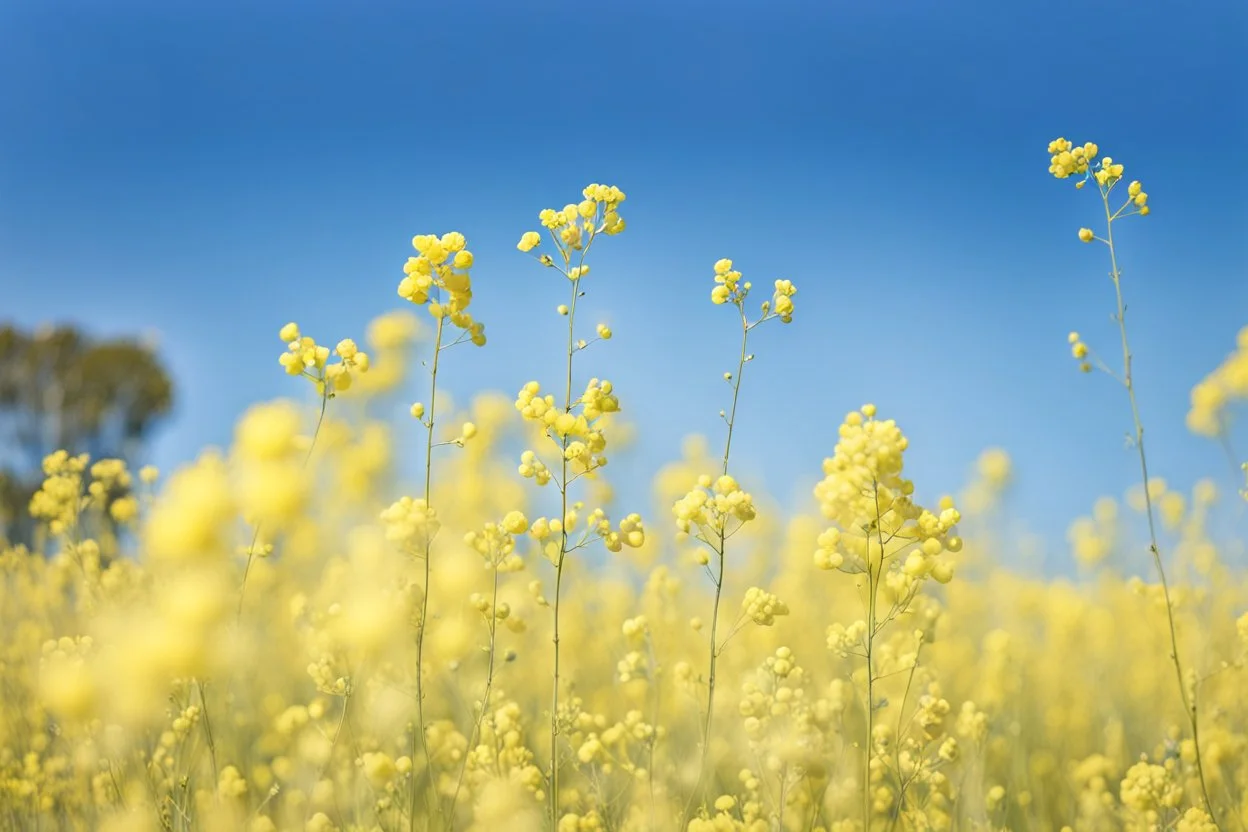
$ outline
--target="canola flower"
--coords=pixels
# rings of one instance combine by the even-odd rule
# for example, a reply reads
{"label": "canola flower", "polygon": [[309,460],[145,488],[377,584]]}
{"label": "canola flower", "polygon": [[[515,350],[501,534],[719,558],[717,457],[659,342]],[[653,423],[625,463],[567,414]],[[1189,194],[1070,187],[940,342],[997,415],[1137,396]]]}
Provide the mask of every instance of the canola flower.
{"label": "canola flower", "polygon": [[[254,508],[257,520],[251,541],[246,550],[246,563],[239,592],[237,616],[242,616],[247,581],[254,559],[272,554],[272,545],[259,543],[264,521],[279,525],[296,511],[302,499],[303,478],[291,468],[287,453],[295,447],[299,416],[292,407],[280,404],[252,410],[249,418],[239,425],[238,445],[243,452],[257,461],[257,472],[244,480],[243,502]],[[278,360],[288,375],[306,378],[313,384],[320,402],[316,425],[307,446],[304,465],[310,460],[325,419],[328,402],[337,394],[349,390],[355,378],[368,372],[372,359],[350,339],[342,339],[332,351],[301,332],[297,323],[289,322],[280,329],[279,338],[287,343],[287,349]],[[333,355],[340,360],[329,364]]]}
{"label": "canola flower", "polygon": [[[707,547],[698,553],[698,563],[705,569],[715,588],[709,636],[709,658],[702,732],[699,786],[693,790],[696,801],[705,772],[713,718],[719,654],[732,635],[721,643],[719,638],[720,608],[724,585],[727,540],[756,516],[753,499],[729,473],[732,442],[745,367],[755,356],[748,351],[749,332],[767,321],[777,319],[786,324],[792,321],[796,289],[790,280],[775,280],[773,297],[762,302],[758,318],[751,321],[745,304],[752,286],[734,266],[732,260],[724,258],[714,264],[714,286],[711,293],[712,304],[735,306],[741,323],[741,344],[735,372],[724,372],[724,380],[733,387],[730,410],[719,412],[727,427],[720,473],[714,479],[708,474],[700,475],[694,488],[672,506],[681,538],[692,535]],[[757,587],[748,590],[743,606],[743,617],[761,626],[771,626],[776,615],[789,613],[781,602]]]}
{"label": "canola flower", "polygon": [[[853,574],[867,616],[847,626],[835,624],[828,630],[828,647],[844,657],[857,656],[865,661],[865,725],[863,741],[862,824],[868,830],[877,816],[891,811],[893,822],[904,811],[906,790],[912,784],[914,761],[903,768],[899,755],[891,784],[887,785],[887,745],[878,738],[883,725],[877,725],[877,683],[882,677],[882,659],[877,643],[888,624],[911,617],[911,609],[926,579],[945,584],[953,578],[953,565],[941,555],[961,551],[962,541],[955,531],[961,516],[950,500],[943,500],[938,514],[923,508],[913,500],[914,484],[903,476],[903,459],[910,443],[893,420],[876,420],[876,406],[869,404],[845,417],[833,455],[823,462],[824,479],[813,489],[823,515],[831,524],[818,536],[814,559],[817,568]],[[915,648],[900,664],[912,680],[927,633],[920,627],[914,630]],[[900,715],[893,743],[903,739]],[[904,712],[910,682],[900,704]],[[923,745],[912,751],[925,754]]]}
{"label": "canola flower", "polygon": [[[330,350],[289,329],[283,367],[315,385],[317,424],[293,401],[262,402],[242,415],[228,444],[166,474],[66,449],[49,455],[29,510],[38,528],[33,547],[0,546],[0,828],[160,832],[408,830],[866,832],[969,829],[1170,830],[1205,832],[1248,825],[1248,576],[1239,544],[1218,534],[1238,507],[1211,478],[1185,488],[1155,475],[1097,501],[1067,532],[1078,580],[1018,569],[1028,541],[1004,531],[1010,484],[1026,476],[1003,449],[986,449],[966,482],[911,482],[906,463],[928,452],[869,404],[844,416],[813,492],[813,509],[785,508],[739,483],[728,459],[695,440],[653,480],[656,501],[690,540],[648,534],[639,515],[608,518],[605,467],[629,434],[620,390],[583,370],[580,352],[613,336],[610,326],[578,329],[574,309],[591,281],[584,257],[597,237],[623,231],[618,190],[591,185],[582,202],[540,215],[548,236],[525,234],[519,246],[566,281],[567,360],[554,387],[524,381],[515,395],[483,394],[454,403],[438,386],[445,349],[485,338],[470,309],[472,259],[457,234],[421,238],[400,291],[420,309],[385,313],[367,328],[367,351],[346,340]],[[428,327],[430,386],[411,410],[426,452],[413,490],[399,480],[393,428],[370,405],[404,394],[409,345]],[[1123,176],[1112,161],[1102,183],[1088,148],[1055,151],[1057,171],[1109,188]],[[1168,554],[1165,584],[1143,580],[1135,542],[1147,517],[1156,519],[1149,540]],[[1202,395],[1196,424],[1227,426],[1235,397]],[[747,284],[725,263],[711,299],[743,311],[738,296]],[[761,316],[793,317],[791,286],[778,285]],[[1198,725],[1177,719],[1176,693],[1200,705]],[[706,562],[712,581],[688,573],[690,541]],[[1098,359],[1079,335],[1071,351],[1092,369]],[[1233,372],[1213,372],[1218,391],[1234,390]],[[741,398],[744,357],[728,380]],[[924,502],[919,487],[960,494]],[[246,615],[236,612],[246,572]],[[1181,691],[1172,657],[1183,655]]]}
{"label": "canola flower", "polygon": [[[1137,399],[1133,367],[1133,358],[1128,339],[1122,281],[1113,234],[1113,223],[1129,216],[1147,216],[1150,212],[1148,196],[1138,179],[1127,184],[1125,200],[1116,209],[1111,202],[1115,189],[1123,182],[1125,167],[1107,155],[1097,160],[1100,148],[1092,142],[1077,147],[1063,137],[1049,143],[1050,171],[1058,180],[1084,174],[1075,186],[1080,189],[1089,181],[1095,181],[1106,218],[1104,236],[1098,236],[1089,228],[1079,228],[1078,238],[1085,243],[1100,242],[1106,245],[1110,259],[1110,277],[1115,291],[1116,305],[1114,319],[1118,325],[1122,357],[1122,370],[1120,375],[1099,362],[1100,368],[1120,383],[1127,393],[1133,420],[1133,443],[1138,453],[1149,534],[1149,550],[1161,582],[1169,631],[1170,651],[1183,708],[1192,736],[1192,748],[1204,812],[1213,813],[1200,745],[1198,692],[1183,669],[1176,628],[1174,608],[1158,542],[1142,423]],[[1076,332],[1069,335],[1073,356],[1081,362],[1081,369],[1088,372],[1090,351]]]}
{"label": "canola flower", "polygon": [[[585,547],[593,539],[601,539],[608,550],[618,552],[623,546],[638,547],[644,542],[644,529],[639,515],[630,513],[615,530],[603,510],[595,507],[579,529],[584,502],[570,500],[570,487],[577,478],[592,477],[607,464],[605,427],[611,414],[620,410],[611,382],[592,378],[580,398],[573,400],[574,357],[590,343],[576,337],[575,320],[583,282],[591,271],[586,258],[598,237],[619,235],[627,226],[618,209],[626,197],[619,188],[595,183],[584,188],[580,203],[568,203],[562,210],[542,209],[538,219],[548,232],[555,255],[545,252],[535,255],[540,265],[557,270],[570,284],[570,302],[558,305],[556,312],[567,319],[567,343],[562,406],[551,393],[542,397],[539,382],[529,381],[519,392],[515,406],[524,419],[538,426],[559,457],[557,477],[553,477],[560,496],[560,515],[549,519],[542,517],[534,522],[530,532],[556,570],[553,606],[553,664],[550,715],[549,809],[551,825],[561,824],[560,783],[560,736],[565,730],[560,711],[561,680],[560,619],[564,570],[568,554]],[[519,472],[540,486],[552,481],[552,471],[532,448],[523,453]],[[530,230],[523,234],[516,248],[529,254],[541,245],[541,235]],[[608,340],[613,332],[601,323],[597,328],[598,340]]]}
{"label": "canola flower", "polygon": [[[416,622],[416,685],[417,719],[413,733],[413,757],[418,739],[425,764],[427,781],[432,791],[435,782],[434,763],[429,751],[425,713],[424,652],[429,621],[432,545],[439,527],[432,501],[433,454],[435,443],[439,363],[443,352],[466,341],[480,347],[486,344],[484,325],[475,319],[469,309],[473,297],[471,272],[475,259],[463,234],[454,231],[441,235],[416,235],[411,242],[418,256],[410,257],[404,267],[405,276],[399,284],[398,295],[417,306],[425,307],[435,323],[430,371],[428,410],[421,402],[413,404],[409,413],[425,427],[424,488],[422,499],[402,498],[380,515],[389,526],[388,537],[399,541],[406,551],[421,560],[424,574],[420,595],[420,610]],[[477,434],[476,425],[465,421],[457,438],[438,444],[462,447]],[[416,789],[414,777],[409,790],[409,814],[414,824],[416,814]],[[447,324],[459,330],[458,338],[444,342]],[[430,802],[441,812],[440,800],[435,791]]]}
{"label": "canola flower", "polygon": [[[1243,471],[1245,485],[1248,485],[1248,462],[1239,463],[1232,441],[1232,417],[1234,405],[1248,398],[1248,326],[1238,332],[1235,350],[1218,366],[1192,388],[1190,399],[1190,408],[1186,418],[1188,428],[1194,433],[1219,440],[1237,476]],[[1239,493],[1248,501],[1248,486]]]}

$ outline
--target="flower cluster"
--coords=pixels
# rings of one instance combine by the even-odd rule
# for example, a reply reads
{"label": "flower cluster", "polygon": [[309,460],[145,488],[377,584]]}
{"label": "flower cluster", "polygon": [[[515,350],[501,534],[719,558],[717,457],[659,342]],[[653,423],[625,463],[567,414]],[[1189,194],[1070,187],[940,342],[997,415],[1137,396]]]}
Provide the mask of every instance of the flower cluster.
{"label": "flower cluster", "polygon": [[[1049,171],[1054,177],[1061,179],[1082,176],[1076,183],[1076,188],[1082,188],[1089,179],[1095,180],[1102,194],[1106,196],[1123,177],[1125,167],[1108,156],[1096,161],[1099,151],[1098,145],[1090,142],[1076,147],[1066,138],[1058,138],[1049,143],[1050,164]],[[1120,216],[1128,209],[1133,213],[1147,215],[1150,211],[1147,194],[1138,180],[1128,184],[1128,200],[1114,216]],[[1079,236],[1086,242],[1092,242],[1093,236],[1090,229],[1081,229]]]}
{"label": "flower cluster", "polygon": [[[714,265],[714,277],[715,285],[711,293],[711,301],[717,305],[729,304],[742,307],[752,287],[751,281],[743,281],[741,272],[734,269],[732,260],[725,258],[717,261]],[[762,320],[772,317],[776,317],[786,324],[791,322],[794,308],[792,297],[797,291],[790,280],[775,280],[773,297],[761,305]]]}
{"label": "flower cluster", "polygon": [[301,434],[301,413],[292,402],[278,401],[254,406],[247,411],[236,427],[235,457],[239,463],[237,473],[239,501],[244,505],[249,519],[266,527],[283,526],[296,519],[307,501],[311,484],[306,476],[303,464],[309,439]]}
{"label": "flower cluster", "polygon": [[1057,178],[1062,179],[1077,175],[1088,173],[1093,161],[1099,152],[1098,146],[1090,142],[1078,147],[1073,146],[1071,142],[1063,138],[1059,138],[1049,143],[1048,150],[1051,156],[1050,172]]}
{"label": "flower cluster", "polygon": [[674,504],[673,511],[679,531],[682,535],[689,535],[693,529],[697,529],[700,537],[711,538],[728,536],[757,516],[752,496],[742,489],[734,477],[724,474],[714,479],[704,474],[699,477],[694,488]]}
{"label": "flower cluster", "polygon": [[370,366],[370,356],[359,350],[354,340],[346,339],[339,342],[333,352],[340,360],[330,366],[331,349],[307,336],[303,336],[298,325],[292,321],[281,328],[279,336],[287,345],[287,351],[280,356],[279,361],[289,375],[306,377],[313,382],[319,395],[329,395],[349,389],[352,383],[352,371],[362,374],[367,372]]}
{"label": "flower cluster", "polygon": [[[535,381],[528,382],[518,393],[515,406],[524,418],[541,426],[547,436],[560,446],[564,458],[573,464],[577,473],[585,473],[607,465],[605,453],[607,440],[601,427],[604,415],[619,412],[619,404],[611,382],[594,378],[589,381],[583,394],[567,409],[557,406],[553,394],[541,395],[541,385]],[[522,475],[540,478],[546,470],[534,457],[522,460]]]}
{"label": "flower cluster", "polygon": [[905,553],[904,572],[915,579],[930,576],[943,583],[952,577],[952,566],[937,556],[961,549],[961,539],[954,533],[961,514],[947,500],[938,514],[924,509],[913,501],[914,484],[903,476],[903,456],[909,442],[893,420],[876,420],[874,405],[866,405],[859,411],[848,414],[839,429],[839,440],[832,456],[823,463],[824,478],[813,490],[824,517],[834,524],[820,535],[814,561],[819,568],[879,572],[883,563],[894,562]]}
{"label": "flower cluster", "polygon": [[46,478],[31,499],[30,512],[33,518],[47,521],[53,534],[62,534],[74,525],[81,507],[83,474],[89,461],[89,455],[83,454],[71,457],[65,450],[59,450],[43,459],[42,467]]}
{"label": "flower cluster", "polygon": [[436,512],[428,506],[424,499],[403,496],[382,512],[380,518],[384,526],[387,539],[398,544],[406,551],[412,554],[423,554],[426,543],[436,535],[440,527]]}
{"label": "flower cluster", "polygon": [[522,570],[524,566],[522,559],[515,551],[515,536],[523,534],[529,529],[529,523],[523,512],[511,511],[497,523],[486,523],[481,531],[469,531],[463,541],[485,559],[487,567],[496,569],[500,572],[513,572]]}
{"label": "flower cluster", "polygon": [[411,242],[419,256],[410,257],[404,267],[405,277],[399,282],[398,295],[418,306],[426,305],[431,316],[439,321],[446,320],[459,329],[478,347],[486,343],[484,325],[476,321],[468,310],[473,297],[470,271],[474,262],[474,255],[467,249],[464,235],[458,232],[449,232],[442,235],[416,235]]}
{"label": "flower cluster", "polygon": [[[562,270],[569,279],[576,280],[588,274],[588,267],[581,263],[571,266],[574,254],[584,254],[598,234],[618,235],[627,227],[617,208],[627,197],[618,187],[592,184],[582,190],[583,199],[578,203],[570,203],[562,209],[543,209],[539,215],[540,224],[548,231],[563,262]],[[540,246],[542,238],[538,232],[528,231],[523,234],[516,248],[527,254]],[[542,254],[537,257],[544,266],[556,266],[554,259],[549,254]]]}
{"label": "flower cluster", "polygon": [[1183,789],[1174,776],[1174,763],[1171,759],[1166,766],[1142,761],[1135,764],[1127,771],[1120,787],[1120,793],[1123,804],[1139,812],[1156,812],[1168,808],[1172,809],[1178,807],[1183,797]]}
{"label": "flower cluster", "polygon": [[[101,459],[88,467],[91,458],[86,454],[71,456],[64,450],[57,450],[43,459],[42,468],[45,478],[30,500],[29,509],[32,518],[47,522],[52,535],[63,535],[78,527],[86,510],[98,516],[105,516],[115,523],[128,524],[137,519],[139,504],[132,491],[133,479],[124,461],[117,459]],[[84,494],[84,474],[90,474]]]}
{"label": "flower cluster", "polygon": [[1188,429],[1202,436],[1217,437],[1224,434],[1228,427],[1228,409],[1237,400],[1248,399],[1248,326],[1244,326],[1237,335],[1236,348],[1219,366],[1193,387],[1190,398],[1190,407],[1187,417]]}
{"label": "flower cluster", "polygon": [[790,611],[788,606],[774,594],[757,587],[749,587],[742,601],[742,614],[760,626],[770,626],[774,624],[777,617],[788,615]]}
{"label": "flower cluster", "polygon": [[1070,345],[1072,357],[1079,362],[1079,369],[1084,373],[1092,371],[1092,365],[1089,359],[1090,354],[1090,350],[1086,343],[1082,340],[1078,332],[1071,331],[1068,336],[1068,344]]}

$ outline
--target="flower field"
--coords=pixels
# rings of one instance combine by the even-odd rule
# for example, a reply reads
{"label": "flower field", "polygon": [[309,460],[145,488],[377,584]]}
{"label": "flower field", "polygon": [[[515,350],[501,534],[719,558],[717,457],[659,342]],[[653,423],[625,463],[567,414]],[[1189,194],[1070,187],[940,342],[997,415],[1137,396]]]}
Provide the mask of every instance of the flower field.
{"label": "flower field", "polygon": [[[1118,337],[1104,344],[1070,333],[1071,371],[1117,390],[1139,478],[1071,525],[1069,574],[1039,576],[1007,567],[1017,546],[994,520],[1013,473],[1008,450],[988,449],[960,491],[919,504],[934,486],[908,479],[907,415],[863,407],[829,419],[841,423],[834,446],[807,448],[816,512],[790,511],[752,488],[735,466],[733,440],[751,392],[752,361],[822,315],[783,274],[743,274],[730,258],[708,263],[698,290],[672,302],[714,305],[739,348],[724,356],[722,397],[704,404],[720,430],[686,444],[684,457],[652,473],[646,505],[622,505],[610,460],[649,406],[596,373],[596,357],[614,348],[612,328],[577,309],[596,289],[596,265],[630,244],[625,191],[593,183],[516,231],[516,263],[548,311],[527,325],[558,331],[562,349],[528,354],[533,369],[510,389],[452,401],[445,389],[463,351],[492,349],[472,301],[493,279],[477,275],[471,241],[456,231],[422,233],[395,248],[397,312],[382,312],[363,333],[309,333],[292,321],[273,338],[273,377],[273,399],[253,405],[236,424],[231,445],[169,472],[61,450],[43,461],[45,480],[28,507],[38,529],[33,547],[3,544],[0,562],[0,828],[19,830],[343,830],[884,832],[894,830],[1244,830],[1248,824],[1248,574],[1241,545],[1216,532],[1248,507],[1243,459],[1233,457],[1230,412],[1248,393],[1248,329],[1225,333],[1228,359],[1192,384],[1189,430],[1226,444],[1231,465],[1183,492],[1151,473],[1131,351],[1130,281],[1120,274],[1116,229],[1156,222],[1145,186],[1097,146],[1058,139],[1048,145],[1050,187],[1070,190],[1072,233],[1050,245],[1083,246],[1090,276],[1107,270],[1102,299]],[[399,394],[411,401],[409,418],[395,425],[368,416],[370,399]],[[397,476],[399,437],[416,438],[418,478]],[[1043,173],[1043,141],[1030,163]]]}

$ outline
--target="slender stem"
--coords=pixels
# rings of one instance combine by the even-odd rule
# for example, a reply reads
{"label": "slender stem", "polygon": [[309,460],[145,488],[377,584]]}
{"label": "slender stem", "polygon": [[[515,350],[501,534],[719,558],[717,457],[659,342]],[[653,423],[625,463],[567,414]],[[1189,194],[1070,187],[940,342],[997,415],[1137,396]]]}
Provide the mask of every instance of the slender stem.
{"label": "slender stem", "polygon": [[332,763],[333,754],[336,749],[345,724],[348,718],[348,709],[353,694],[354,678],[349,681],[343,697],[343,703],[339,720],[337,724],[331,741],[331,745],[325,761],[320,770],[318,777],[318,781],[322,780]]}
{"label": "slender stem", "polygon": [[722,473],[728,474],[729,459],[744,367],[748,360],[747,347],[749,332],[751,328],[745,313],[743,304],[740,304],[739,309],[741,315],[742,331],[741,347],[737,372],[734,378],[734,386],[733,397],[727,425],[728,427],[722,465]]}
{"label": "slender stem", "polygon": [[219,776],[215,741],[205,694],[205,681],[197,679],[195,683],[198,690],[201,706],[202,722],[207,746],[209,750],[214,783],[218,780]]}
{"label": "slender stem", "polygon": [[647,771],[649,792],[649,812],[651,829],[656,829],[655,774],[655,757],[658,738],[658,732],[661,690],[659,683],[659,669],[651,634],[646,634],[646,640],[649,662],[649,678],[652,695],[651,734],[649,740]]}
{"label": "slender stem", "polygon": [[[257,545],[261,531],[261,527],[258,523],[253,532],[253,537],[248,550],[248,555],[241,584],[236,615],[236,622],[241,619],[244,602],[246,585],[255,556]],[[318,418],[303,465],[305,469],[309,463],[322,427],[324,423],[329,396],[330,382],[322,381],[321,400]]]}
{"label": "slender stem", "polygon": [[782,770],[780,787],[779,792],[777,826],[776,825],[777,832],[784,832],[784,819],[788,795],[788,765],[786,763]]}
{"label": "slender stem", "polygon": [[894,742],[895,754],[895,760],[898,782],[898,793],[888,828],[890,831],[895,828],[904,805],[905,794],[912,778],[903,778],[901,771],[901,742],[903,735],[903,721],[906,704],[914,679],[915,673],[919,664],[919,655],[923,643],[921,639],[916,649],[914,661],[910,668],[905,689],[900,704]]}
{"label": "slender stem", "polygon": [[[713,714],[717,661],[720,647],[717,643],[717,634],[725,565],[726,525],[720,525],[718,545],[718,570],[715,581],[716,590],[711,627],[707,706],[703,728],[702,747],[702,763],[704,768],[709,748],[709,740]],[[741,347],[737,371],[734,380],[733,398],[727,422],[727,431],[721,472],[727,476],[732,442],[744,368],[747,361],[747,349],[749,326],[742,304],[740,308],[742,324]]]}
{"label": "slender stem", "polygon": [[[560,535],[560,549],[556,563],[556,579],[553,609],[553,676],[550,731],[550,815],[552,828],[557,826],[559,818],[559,773],[558,744],[560,733],[558,712],[561,675],[560,631],[561,591],[568,546],[568,531],[566,524],[568,509],[568,461],[566,452],[569,440],[566,434],[562,437],[561,474],[559,483],[561,496]],[[568,309],[568,332],[566,362],[566,378],[564,412],[569,414],[572,409],[573,357],[576,349],[574,323],[577,301],[580,294],[580,276],[572,280],[571,297]],[[584,251],[581,258],[583,266]]]}
{"label": "slender stem", "polygon": [[724,582],[725,558],[725,532],[721,528],[718,542],[717,561],[717,571],[714,578],[715,593],[710,634],[710,644],[707,700],[702,729],[702,736],[699,779],[699,789],[695,791],[694,800],[698,797],[705,774],[705,769],[709,751],[709,739],[713,719],[714,701],[717,678],[717,661],[720,651],[718,640],[719,613]]}
{"label": "slender stem", "polygon": [[[432,535],[427,533],[424,537],[424,582],[421,602],[420,623],[416,638],[417,666],[416,682],[417,692],[417,727],[422,752],[426,765],[426,776],[430,792],[430,802],[441,814],[441,805],[438,799],[432,760],[428,747],[424,707],[424,679],[423,668],[425,635],[427,630],[431,576],[431,559]],[[425,512],[431,512],[432,455],[436,414],[437,380],[439,361],[441,352],[445,318],[438,316],[437,321],[431,369],[430,394],[426,427],[426,445],[424,483]],[[412,830],[416,829],[415,797],[416,789],[414,773],[409,788],[409,823]]]}
{"label": "slender stem", "polygon": [[863,808],[863,832],[869,832],[871,825],[871,792],[870,788],[875,706],[874,684],[876,680],[873,661],[874,653],[874,639],[877,629],[877,596],[878,584],[884,568],[885,543],[882,530],[882,517],[879,501],[879,483],[873,480],[873,490],[876,513],[875,526],[880,552],[878,571],[873,565],[868,543],[867,549],[868,605],[867,640],[865,647],[865,654],[867,674],[866,739],[864,759]]}
{"label": "slender stem", "polygon": [[[717,570],[713,577],[715,589],[710,635],[707,699],[702,729],[699,779],[685,813],[686,826],[693,806],[700,797],[704,797],[702,788],[705,778],[714,708],[714,702],[717,679],[717,661],[721,648],[718,639],[719,616],[724,584],[726,541],[727,537],[726,518],[721,518],[717,544],[712,544],[717,558]],[[727,429],[721,470],[722,474],[728,475],[730,455],[744,368],[748,359],[747,349],[750,326],[742,303],[738,303],[742,327],[742,337],[737,371],[733,378],[733,397],[727,420]]]}
{"label": "slender stem", "polygon": [[496,642],[498,619],[496,614],[498,601],[499,582],[498,559],[493,564],[493,576],[492,595],[488,626],[489,636],[486,683],[478,714],[460,768],[453,797],[450,803],[450,815],[448,819],[448,830],[453,829],[456,809],[469,759],[480,735],[483,721],[488,710],[495,674]]}
{"label": "slender stem", "polygon": [[1139,456],[1150,541],[1150,551],[1161,582],[1166,609],[1170,648],[1170,657],[1174,666],[1181,700],[1192,732],[1195,762],[1205,810],[1220,829],[1207,788],[1199,739],[1198,703],[1189,696],[1179,653],[1174,609],[1157,539],[1154,511],[1149,485],[1149,476],[1144,441],[1144,430],[1141,419],[1133,380],[1132,359],[1125,322],[1125,307],[1121,284],[1121,274],[1117,264],[1112,227],[1115,216],[1110,210],[1107,189],[1102,187],[1101,191],[1107,219],[1106,241],[1111,256],[1111,276],[1115,290],[1117,306],[1116,320],[1119,326],[1124,365],[1123,382],[1128,394],[1134,423],[1135,445]]}

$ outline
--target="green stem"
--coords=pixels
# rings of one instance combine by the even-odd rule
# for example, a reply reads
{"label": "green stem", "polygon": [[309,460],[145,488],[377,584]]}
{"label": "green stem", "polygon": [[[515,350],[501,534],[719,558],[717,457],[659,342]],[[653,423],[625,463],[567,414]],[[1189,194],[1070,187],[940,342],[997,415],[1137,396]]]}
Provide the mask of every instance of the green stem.
{"label": "green stem", "polygon": [[1125,310],[1121,282],[1121,274],[1117,264],[1112,228],[1114,216],[1110,211],[1107,188],[1101,189],[1107,222],[1107,243],[1111,259],[1111,276],[1115,290],[1117,306],[1116,320],[1119,326],[1124,364],[1123,382],[1128,394],[1134,424],[1135,442],[1140,462],[1150,542],[1150,551],[1161,582],[1166,609],[1171,658],[1175,670],[1180,696],[1193,737],[1195,762],[1205,810],[1220,829],[1207,788],[1199,739],[1198,705],[1188,694],[1179,652],[1174,609],[1157,539],[1155,517],[1149,485],[1149,476],[1144,441],[1144,430],[1141,419],[1133,380],[1132,359],[1125,322]]}
{"label": "green stem", "polygon": [[[424,582],[421,602],[420,623],[416,639],[417,665],[416,685],[417,689],[417,727],[422,753],[425,759],[425,771],[430,793],[430,803],[441,814],[441,804],[438,798],[432,760],[428,747],[424,707],[424,677],[423,673],[425,636],[427,630],[431,579],[431,559],[432,535],[427,532],[424,537]],[[431,372],[430,393],[426,431],[426,447],[424,481],[424,500],[427,516],[432,510],[431,493],[432,471],[432,456],[436,413],[437,379],[444,329],[445,317],[438,317],[435,336]],[[416,792],[415,773],[409,786],[409,823],[412,830],[416,828],[415,796]]]}
{"label": "green stem", "polygon": [[866,654],[867,685],[866,720],[866,739],[864,759],[863,810],[863,832],[869,832],[871,825],[871,792],[870,787],[875,705],[874,686],[876,679],[874,672],[874,639],[877,629],[877,596],[878,586],[884,567],[885,545],[882,530],[882,515],[879,502],[879,483],[873,480],[873,490],[876,513],[875,528],[881,552],[878,573],[872,565],[868,537],[867,556],[868,590],[868,612]]}
{"label": "green stem", "polygon": [[[553,609],[553,674],[550,741],[551,772],[550,777],[550,813],[552,828],[557,826],[559,818],[559,773],[558,744],[560,733],[558,714],[561,674],[560,629],[560,614],[561,590],[568,545],[568,531],[566,524],[568,509],[568,462],[566,453],[569,438],[565,435],[562,439],[560,490],[561,497],[560,534],[560,549],[556,563],[556,579]],[[572,281],[571,298],[568,310],[568,333],[566,363],[566,379],[564,413],[571,413],[572,407],[573,358],[576,348],[574,330],[574,320],[579,292],[580,276]]]}
{"label": "green stem", "polygon": [[[703,783],[705,779],[717,679],[717,661],[720,650],[718,639],[719,616],[724,584],[726,538],[726,518],[721,518],[721,525],[718,532],[718,545],[714,548],[717,559],[717,570],[714,576],[715,591],[710,636],[707,700],[702,729],[699,779],[685,813],[686,826],[693,806],[700,797],[704,798]],[[733,397],[727,420],[727,431],[721,469],[722,474],[727,475],[729,467],[730,454],[742,382],[744,367],[748,360],[748,335],[751,328],[742,303],[738,303],[742,327],[741,345],[737,371],[733,378]]]}
{"label": "green stem", "polygon": [[451,812],[448,822],[448,830],[453,829],[456,809],[470,755],[478,741],[485,716],[488,710],[495,674],[496,641],[498,621],[497,612],[499,584],[498,563],[496,559],[493,565],[493,581],[489,625],[489,637],[486,682],[483,696],[475,723],[457,779],[455,791],[450,804]]}
{"label": "green stem", "polygon": [[[238,605],[236,615],[236,623],[241,620],[244,603],[246,585],[255,556],[256,548],[262,527],[258,523],[254,530],[252,540],[248,550],[248,555],[241,584]],[[318,418],[303,465],[305,469],[310,461],[325,418],[329,393],[330,382],[322,380],[321,400]]]}
{"label": "green stem", "polygon": [[196,678],[195,683],[198,690],[202,711],[202,722],[207,746],[209,751],[213,774],[214,787],[219,777],[215,740],[209,715],[205,692],[205,682]]}

